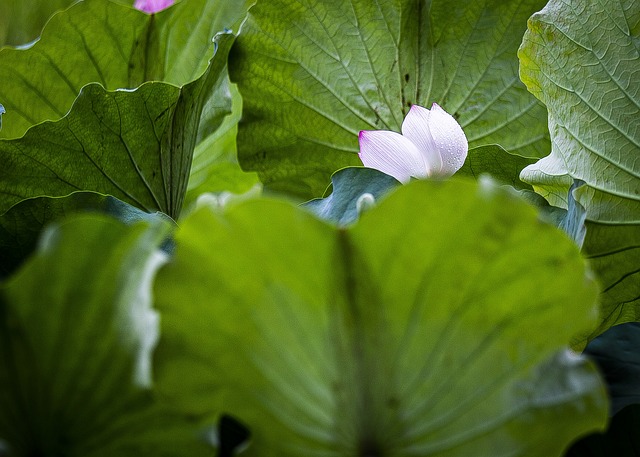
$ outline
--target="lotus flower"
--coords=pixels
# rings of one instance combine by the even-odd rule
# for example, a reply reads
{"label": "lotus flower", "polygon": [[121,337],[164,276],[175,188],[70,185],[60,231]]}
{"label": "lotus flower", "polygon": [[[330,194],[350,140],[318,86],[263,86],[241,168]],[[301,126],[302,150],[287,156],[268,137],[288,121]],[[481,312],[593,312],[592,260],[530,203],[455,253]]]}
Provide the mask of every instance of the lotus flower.
{"label": "lotus flower", "polygon": [[360,151],[359,156],[365,166],[379,170],[404,183],[408,182],[411,178],[448,177],[454,174],[464,163],[468,150],[468,143],[462,128],[455,119],[438,105],[433,103],[431,110],[414,104],[402,123],[402,134],[390,131],[360,131],[359,136]]}
{"label": "lotus flower", "polygon": [[133,7],[139,10],[150,14],[155,13],[169,7],[174,4],[174,0],[136,0]]}

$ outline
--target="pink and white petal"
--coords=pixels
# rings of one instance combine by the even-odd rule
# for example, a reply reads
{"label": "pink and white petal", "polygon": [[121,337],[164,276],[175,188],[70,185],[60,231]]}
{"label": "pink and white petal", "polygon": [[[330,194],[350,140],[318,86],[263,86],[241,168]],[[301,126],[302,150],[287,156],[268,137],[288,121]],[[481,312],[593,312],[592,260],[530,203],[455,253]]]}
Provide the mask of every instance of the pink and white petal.
{"label": "pink and white petal", "polygon": [[417,105],[413,105],[405,118],[402,125],[402,132],[403,136],[413,142],[422,155],[425,161],[428,175],[437,174],[442,167],[442,160],[436,144],[433,139],[429,130],[430,116],[430,111],[423,107]]}
{"label": "pink and white petal", "polygon": [[136,0],[133,7],[139,10],[150,14],[155,13],[167,8],[173,4],[175,0]]}
{"label": "pink and white petal", "polygon": [[398,133],[390,131],[361,131],[359,135],[360,151],[359,156],[365,166],[376,169],[393,177],[403,183],[409,182],[411,177],[422,178],[426,177],[427,173],[422,156],[414,144],[409,140]]}
{"label": "pink and white petal", "polygon": [[459,123],[448,113],[438,105],[434,103],[430,111],[429,127],[431,132],[431,135],[442,158],[442,167],[438,175],[440,176],[447,177],[452,175],[461,168],[467,156],[468,150],[468,141]]}

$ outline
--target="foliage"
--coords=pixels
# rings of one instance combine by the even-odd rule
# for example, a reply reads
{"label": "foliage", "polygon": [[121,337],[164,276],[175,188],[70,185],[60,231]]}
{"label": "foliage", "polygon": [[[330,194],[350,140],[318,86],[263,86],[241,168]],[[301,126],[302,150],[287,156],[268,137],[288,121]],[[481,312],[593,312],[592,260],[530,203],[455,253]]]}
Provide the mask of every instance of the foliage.
{"label": "foliage", "polygon": [[69,6],[74,0],[5,0],[0,5],[0,46],[7,45],[17,46],[26,44],[36,39],[39,35],[42,28],[49,17],[56,11],[61,10]]}
{"label": "foliage", "polygon": [[[183,0],[154,15],[135,10],[130,0],[5,1],[0,8],[0,52],[0,456],[19,457],[42,455],[182,455],[339,456],[633,456],[639,404],[635,376],[640,297],[640,141],[638,137],[640,5],[637,1],[539,0],[350,0]],[[359,130],[398,130],[410,106],[435,103],[454,115],[470,143],[467,160],[454,178],[401,183],[380,171],[362,167],[357,155]]]}
{"label": "foliage", "polygon": [[332,171],[345,166],[357,165],[357,137],[359,130],[397,130],[411,104],[426,106],[436,102],[458,119],[465,131],[472,147],[496,143],[522,156],[541,157],[549,151],[545,111],[526,90],[518,78],[516,53],[529,16],[544,5],[542,0],[477,2],[472,0],[458,1],[454,9],[447,0],[417,1],[326,0],[321,2],[278,0],[258,3],[251,10],[230,57],[232,79],[238,83],[248,113],[240,124],[238,138],[239,158],[244,168],[257,171],[265,185],[277,190],[291,192],[307,198],[320,196]]}
{"label": "foliage", "polygon": [[[417,182],[397,190],[348,229],[330,227],[287,203],[257,199],[219,213],[205,207],[183,220],[176,236],[176,257],[159,275],[155,291],[158,309],[163,314],[163,339],[158,350],[158,360],[181,357],[182,362],[159,378],[160,388],[172,391],[181,386],[186,407],[198,415],[205,405],[218,405],[217,411],[231,411],[252,429],[253,443],[249,455],[288,456],[335,452],[339,455],[470,455],[558,455],[574,435],[602,425],[603,393],[593,369],[572,354],[552,355],[568,340],[592,325],[596,286],[584,277],[583,262],[576,246],[553,227],[537,223],[535,211],[515,197],[494,187],[458,182]],[[602,419],[580,423],[573,414],[583,407]],[[548,422],[565,425],[552,432]],[[198,374],[185,380],[184,371]]]}
{"label": "foliage", "polygon": [[194,439],[188,427],[192,419],[158,400],[148,388],[152,379],[151,355],[158,338],[158,314],[151,309],[151,282],[156,270],[166,259],[155,250],[167,234],[167,225],[157,222],[152,225],[140,223],[130,227],[110,219],[95,216],[67,220],[48,229],[41,240],[40,249],[18,273],[3,285],[0,295],[0,435],[10,455],[77,455],[98,456],[121,455],[174,455],[182,453],[205,455],[206,445]]}
{"label": "foliage", "polygon": [[575,178],[585,183],[575,194],[578,202],[586,209],[589,228],[585,242],[585,249],[603,283],[601,323],[593,337],[615,324],[636,320],[640,303],[640,259],[638,255],[640,231],[640,133],[637,120],[640,94],[636,79],[639,72],[638,45],[640,38],[640,3],[628,0],[616,1],[610,7],[600,2],[575,0],[569,3],[551,0],[544,9],[532,17],[520,51],[522,78],[532,92],[546,104],[549,110],[549,125],[552,141],[551,154],[523,171],[522,178],[533,185],[553,204],[560,206],[566,205],[566,191]]}

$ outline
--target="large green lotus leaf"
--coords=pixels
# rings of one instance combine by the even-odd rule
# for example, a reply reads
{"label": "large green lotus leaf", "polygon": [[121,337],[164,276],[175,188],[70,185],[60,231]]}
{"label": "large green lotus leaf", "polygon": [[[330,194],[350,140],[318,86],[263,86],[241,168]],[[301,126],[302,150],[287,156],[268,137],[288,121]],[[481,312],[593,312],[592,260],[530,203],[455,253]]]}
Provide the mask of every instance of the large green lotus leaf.
{"label": "large green lotus leaf", "polygon": [[227,33],[217,35],[217,51],[205,73],[195,81],[180,88],[166,83],[150,82],[133,91],[121,90],[109,92],[97,84],[91,84],[84,87],[69,114],[59,121],[50,121],[31,128],[24,137],[12,140],[0,140],[0,161],[4,164],[0,173],[0,213],[22,199],[40,196],[62,196],[78,190],[89,190],[114,196],[147,212],[161,211],[176,219],[180,212],[186,191],[201,113],[206,99],[216,85],[223,84],[226,77],[226,58],[234,36]]}
{"label": "large green lotus leaf", "polygon": [[257,171],[266,186],[295,193],[307,198],[320,196],[328,183],[330,174],[339,168],[358,164],[358,131],[382,129],[398,131],[411,103],[429,107],[435,101],[457,118],[463,127],[472,147],[498,143],[508,150],[523,156],[540,157],[548,153],[548,134],[545,108],[531,96],[518,78],[517,50],[529,16],[544,5],[545,0],[458,1],[453,4],[447,0],[314,1],[270,0],[260,1],[252,8],[231,54],[230,71],[232,79],[238,83],[245,105],[245,115],[239,129],[239,160],[244,169]]}
{"label": "large green lotus leaf", "polygon": [[129,7],[104,0],[86,0],[54,16],[44,29],[40,40],[28,49],[5,48],[0,51],[0,101],[6,108],[5,125],[0,135],[5,138],[20,137],[31,126],[46,120],[55,120],[63,117],[84,85],[95,81],[108,90],[137,87],[145,81],[156,80],[182,86],[198,78],[204,72],[213,51],[212,37],[226,28],[236,28],[246,12],[248,1],[200,0],[185,0],[166,10],[154,15],[148,15]]}
{"label": "large green lotus leaf", "polygon": [[147,213],[113,197],[90,192],[77,192],[65,197],[56,198],[48,197],[41,197],[25,200],[15,205],[4,214],[0,216],[0,260],[0,277],[6,277],[16,269],[35,249],[39,238],[44,227],[53,222],[75,213],[97,213],[108,214],[130,225],[140,221],[153,221],[157,219],[171,220],[162,213]]}
{"label": "large green lotus leaf", "polygon": [[640,3],[633,0],[618,0],[611,2],[574,0],[570,1],[552,0],[543,10],[532,17],[520,51],[522,78],[531,92],[547,105],[553,150],[550,155],[523,171],[522,178],[530,183],[554,205],[564,206],[567,189],[576,178],[587,183],[573,193],[587,212],[588,230],[584,248],[603,286],[601,300],[601,324],[592,337],[616,324],[640,319],[640,289],[638,285],[640,230],[640,127],[638,120],[640,101],[640,87],[637,82],[640,71]]}
{"label": "large green lotus leaf", "polygon": [[208,455],[206,444],[197,440],[196,417],[186,417],[161,404],[150,386],[153,380],[151,356],[159,335],[158,314],[151,307],[151,283],[157,269],[165,261],[158,248],[171,226],[157,221],[153,225],[143,222],[129,226],[105,216],[84,216],[69,219],[47,230],[38,251],[0,290],[0,448],[2,454],[17,457],[65,455],[101,456],[145,456]]}
{"label": "large green lotus leaf", "polygon": [[252,200],[220,212],[203,208],[183,220],[176,234],[176,256],[159,273],[155,288],[156,304],[162,314],[162,338],[156,354],[156,372],[159,391],[183,389],[178,401],[195,414],[227,412],[252,429],[252,443],[245,455],[276,456],[322,455],[343,456],[557,456],[574,437],[605,426],[607,411],[606,394],[593,366],[580,356],[562,350],[575,335],[593,328],[597,291],[577,247],[553,226],[540,223],[533,208],[499,187],[453,180],[445,182],[415,181],[393,192],[348,229],[334,227],[285,202],[265,199]]}
{"label": "large green lotus leaf", "polygon": [[3,0],[0,4],[0,46],[11,45],[23,45],[35,39],[39,36],[43,26],[53,13],[66,7],[72,4],[74,0]]}
{"label": "large green lotus leaf", "polygon": [[627,322],[640,321],[640,225],[612,225],[587,222],[587,231],[584,246],[584,252],[597,276],[602,286],[602,292],[600,298],[600,324],[590,337],[593,338],[615,325]]}
{"label": "large green lotus leaf", "polygon": [[640,124],[637,119],[640,108],[640,86],[637,81],[640,70],[640,2],[633,0],[616,0],[611,2],[584,0],[551,0],[544,9],[532,17],[520,51],[521,76],[531,92],[547,105],[552,143],[552,154],[523,171],[523,178],[545,193],[553,204],[561,205],[567,189],[574,179],[585,181],[586,185],[576,192],[577,200],[586,208],[588,219],[608,223],[640,223]]}

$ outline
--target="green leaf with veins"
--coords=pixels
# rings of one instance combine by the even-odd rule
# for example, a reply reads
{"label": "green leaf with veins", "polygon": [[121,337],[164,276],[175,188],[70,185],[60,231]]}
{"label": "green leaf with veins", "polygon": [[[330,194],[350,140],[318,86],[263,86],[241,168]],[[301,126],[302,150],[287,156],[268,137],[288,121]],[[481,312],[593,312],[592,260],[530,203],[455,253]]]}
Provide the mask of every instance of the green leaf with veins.
{"label": "green leaf with veins", "polygon": [[520,173],[526,166],[535,162],[534,159],[527,158],[510,153],[498,145],[488,145],[472,148],[468,151],[468,155],[462,167],[456,174],[458,176],[469,176],[477,179],[483,175],[488,175],[494,178],[501,183],[508,184],[517,189],[527,189],[532,190],[531,186],[523,182],[519,178]]}
{"label": "green leaf with veins", "polygon": [[324,1],[260,0],[251,10],[231,53],[230,72],[232,80],[237,83],[245,103],[245,114],[239,128],[238,141],[239,160],[244,169],[257,171],[266,186],[308,198],[320,196],[329,182],[330,173],[346,166],[361,164],[357,156],[359,131],[380,129],[398,131],[411,104],[428,106],[436,101],[461,122],[472,147],[489,144],[500,144],[509,151],[523,156],[540,157],[548,153],[548,134],[545,108],[528,93],[518,77],[517,49],[521,42],[528,16],[545,5],[545,0],[514,0],[479,2],[472,0],[457,1],[454,8],[449,0],[382,0]]}
{"label": "green leaf with veins", "polygon": [[584,246],[584,254],[588,259],[602,286],[602,292],[600,296],[600,326],[591,334],[590,339],[594,338],[616,324],[640,321],[640,225],[615,225],[601,224],[591,221],[587,221],[587,231]]}
{"label": "green leaf with veins", "polygon": [[286,202],[260,199],[235,205],[223,212],[202,208],[183,220],[177,232],[175,258],[159,272],[155,293],[162,316],[163,337],[156,352],[157,385],[160,392],[181,389],[180,403],[193,414],[231,414],[252,429],[252,443],[245,455],[276,456],[322,455],[343,456],[558,456],[576,436],[605,427],[607,412],[606,392],[592,364],[563,350],[572,338],[593,328],[597,291],[577,247],[552,225],[540,224],[535,209],[501,188],[453,179],[445,182],[419,181],[398,188],[348,228],[337,228]]}
{"label": "green leaf with veins", "polygon": [[222,0],[185,0],[166,10],[154,15],[147,15],[130,7],[103,0],[85,0],[54,16],[44,29],[40,40],[28,49],[15,49],[7,48],[0,50],[0,100],[8,110],[0,137],[13,138],[22,136],[28,128],[43,121],[60,119],[65,115],[83,86],[95,81],[107,89],[134,88],[147,81],[156,80],[182,86],[200,77],[205,70],[213,50],[212,38],[217,32],[238,27],[250,1],[244,0],[230,2]]}
{"label": "green leaf with veins", "polygon": [[591,337],[596,336],[616,324],[640,319],[640,255],[640,124],[637,119],[640,108],[640,86],[637,82],[640,74],[640,3],[633,0],[617,0],[610,2],[579,0],[564,1],[552,0],[543,10],[532,17],[520,51],[522,78],[532,93],[547,105],[552,142],[551,154],[523,171],[522,179],[530,183],[553,204],[566,207],[567,190],[575,178],[586,183],[574,192],[577,202],[585,208],[588,228],[584,248],[603,286],[601,298],[601,324]]}
{"label": "green leaf with veins", "polygon": [[233,39],[232,34],[220,34],[218,38],[217,51],[205,73],[195,81],[179,88],[169,84],[154,82],[146,83],[134,91],[107,91],[98,84],[91,84],[84,87],[68,115],[59,121],[43,123],[30,129],[24,137],[13,140],[0,140],[0,161],[4,164],[0,173],[0,214],[20,200],[38,196],[63,196],[79,190],[88,190],[110,195],[148,212],[161,211],[175,219],[179,216],[186,191],[201,113],[205,101],[212,91],[226,80],[226,58]]}
{"label": "green leaf with veins", "polygon": [[149,387],[152,380],[151,359],[158,333],[158,315],[151,307],[151,284],[156,271],[164,261],[158,249],[172,226],[160,221],[151,224],[142,222],[129,226],[105,216],[94,215],[67,219],[47,230],[35,255],[0,288],[0,448],[7,449],[11,457],[26,457],[40,455],[78,455],[93,457],[154,455],[166,457],[185,454],[197,456],[209,456],[213,449],[197,439],[198,417],[185,415],[167,406]]}
{"label": "green leaf with veins", "polygon": [[544,9],[532,17],[520,51],[521,76],[531,92],[547,105],[552,142],[552,153],[523,172],[523,179],[535,186],[554,204],[562,206],[568,188],[575,178],[583,181],[587,184],[576,192],[577,200],[586,208],[588,220],[610,224],[640,223],[640,124],[637,119],[640,108],[640,86],[637,82],[640,74],[640,3],[634,0],[617,0],[610,2],[583,0],[551,0]]}

